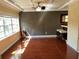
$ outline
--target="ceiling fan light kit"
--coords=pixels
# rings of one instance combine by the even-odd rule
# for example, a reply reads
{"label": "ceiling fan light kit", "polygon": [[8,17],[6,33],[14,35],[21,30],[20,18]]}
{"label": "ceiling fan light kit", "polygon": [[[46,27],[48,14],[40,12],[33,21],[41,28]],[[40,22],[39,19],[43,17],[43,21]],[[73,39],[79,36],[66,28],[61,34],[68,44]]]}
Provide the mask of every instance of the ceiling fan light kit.
{"label": "ceiling fan light kit", "polygon": [[42,7],[38,7],[37,6],[36,11],[40,11],[43,10],[41,11],[45,10],[46,7],[44,6],[40,6]]}
{"label": "ceiling fan light kit", "polygon": [[[32,4],[33,4],[33,8],[37,11],[42,11],[40,10],[44,11],[46,8],[46,6],[40,4],[44,4],[44,0],[41,1],[37,0],[38,1],[34,3],[33,0],[31,0]],[[37,5],[35,8],[34,4],[38,4]]]}
{"label": "ceiling fan light kit", "polygon": [[41,8],[42,10],[46,10],[44,9],[47,7],[43,6]]}
{"label": "ceiling fan light kit", "polygon": [[35,9],[37,10],[35,11],[41,11],[41,8],[39,7]]}

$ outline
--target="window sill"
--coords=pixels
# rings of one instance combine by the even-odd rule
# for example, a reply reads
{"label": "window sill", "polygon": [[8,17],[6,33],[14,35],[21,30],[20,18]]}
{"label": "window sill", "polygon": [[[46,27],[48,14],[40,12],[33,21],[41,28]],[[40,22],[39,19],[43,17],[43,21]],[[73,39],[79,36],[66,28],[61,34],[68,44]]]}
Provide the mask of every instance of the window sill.
{"label": "window sill", "polygon": [[17,33],[18,32],[20,32],[18,31],[16,32],[14,32],[10,34],[5,36],[6,37],[0,38],[0,42],[1,41]]}

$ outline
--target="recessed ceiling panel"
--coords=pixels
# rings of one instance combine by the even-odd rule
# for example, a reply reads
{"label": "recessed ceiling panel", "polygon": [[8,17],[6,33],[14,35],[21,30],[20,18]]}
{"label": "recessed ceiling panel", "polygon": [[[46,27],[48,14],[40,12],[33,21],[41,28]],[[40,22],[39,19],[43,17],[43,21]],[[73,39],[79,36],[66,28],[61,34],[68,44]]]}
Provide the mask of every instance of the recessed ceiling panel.
{"label": "recessed ceiling panel", "polygon": [[[41,5],[46,5],[44,6],[50,5],[53,6],[49,9],[53,10],[51,9],[57,9],[61,7],[65,4],[69,2],[71,0],[9,0],[18,5],[25,10],[27,10],[31,9],[32,10],[33,5],[36,6],[37,6],[37,5],[39,1]],[[51,6],[47,6],[49,7]],[[65,7],[65,9],[66,9],[66,8]],[[34,9],[33,8],[33,10],[34,10]]]}

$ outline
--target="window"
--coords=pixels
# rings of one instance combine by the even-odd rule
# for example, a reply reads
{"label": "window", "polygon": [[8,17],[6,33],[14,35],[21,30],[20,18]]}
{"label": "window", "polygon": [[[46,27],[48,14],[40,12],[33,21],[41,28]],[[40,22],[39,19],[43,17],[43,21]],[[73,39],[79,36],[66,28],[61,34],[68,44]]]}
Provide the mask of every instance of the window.
{"label": "window", "polygon": [[63,14],[62,13],[61,18],[60,22],[61,20],[61,25],[67,25],[68,21],[68,15],[67,14]]}
{"label": "window", "polygon": [[18,18],[10,17],[0,16],[0,41],[1,39],[2,38],[8,36],[19,31],[19,19]]}
{"label": "window", "polygon": [[4,26],[3,21],[3,17],[0,17],[0,38],[4,37]]}
{"label": "window", "polygon": [[68,15],[64,15],[63,17],[62,15],[62,22],[68,22]]}
{"label": "window", "polygon": [[5,35],[8,35],[12,33],[12,27],[11,22],[11,18],[7,17],[4,17],[4,22],[5,30],[4,28],[5,32]]}
{"label": "window", "polygon": [[15,32],[19,30],[19,20],[16,18],[12,18],[12,22],[13,28],[13,32]]}

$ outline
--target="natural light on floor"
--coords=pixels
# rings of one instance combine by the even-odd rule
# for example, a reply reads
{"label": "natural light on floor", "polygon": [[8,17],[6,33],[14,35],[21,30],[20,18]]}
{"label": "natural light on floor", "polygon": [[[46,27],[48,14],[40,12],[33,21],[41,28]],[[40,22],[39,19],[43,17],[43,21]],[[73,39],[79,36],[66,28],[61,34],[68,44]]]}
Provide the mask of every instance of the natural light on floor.
{"label": "natural light on floor", "polygon": [[17,49],[11,53],[12,55],[11,59],[18,59],[22,56],[20,55],[24,53],[23,52],[25,51],[25,49],[28,45],[30,41],[31,37],[30,35],[28,38],[28,39],[23,40],[22,43],[23,44],[18,45]]}

